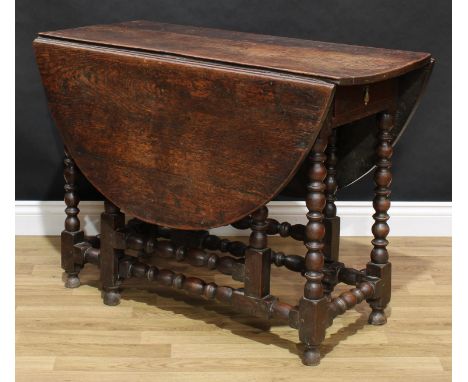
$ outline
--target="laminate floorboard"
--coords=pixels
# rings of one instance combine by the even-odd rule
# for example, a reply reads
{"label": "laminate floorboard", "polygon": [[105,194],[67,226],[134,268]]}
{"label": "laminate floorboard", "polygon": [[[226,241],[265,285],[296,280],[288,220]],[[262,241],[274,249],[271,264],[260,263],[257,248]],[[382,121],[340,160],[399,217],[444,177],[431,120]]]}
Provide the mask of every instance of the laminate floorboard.
{"label": "laminate floorboard", "polygon": [[[125,282],[120,306],[112,307],[103,305],[100,294],[97,267],[87,264],[80,274],[82,286],[72,290],[64,288],[60,266],[59,237],[36,237],[18,236],[16,240],[16,378],[17,382],[68,381],[90,382],[203,381],[328,381],[402,381],[423,382],[451,380],[451,238],[437,238],[391,237],[389,249],[393,270],[392,302],[387,310],[389,316],[387,325],[379,327],[367,325],[369,307],[364,303],[336,318],[325,339],[321,364],[316,367],[304,367],[298,356],[301,351],[296,330],[275,322],[269,322],[237,313],[228,306],[189,296],[177,291],[136,280]],[[298,274],[272,266],[272,293],[289,303],[296,304],[303,291],[304,279]],[[341,242],[340,261],[362,270],[370,256],[370,237],[344,237]],[[175,262],[175,270],[221,284],[241,286],[229,277]],[[291,239],[271,238],[271,248],[290,254],[305,254],[303,245]],[[351,287],[339,286],[338,293]]]}

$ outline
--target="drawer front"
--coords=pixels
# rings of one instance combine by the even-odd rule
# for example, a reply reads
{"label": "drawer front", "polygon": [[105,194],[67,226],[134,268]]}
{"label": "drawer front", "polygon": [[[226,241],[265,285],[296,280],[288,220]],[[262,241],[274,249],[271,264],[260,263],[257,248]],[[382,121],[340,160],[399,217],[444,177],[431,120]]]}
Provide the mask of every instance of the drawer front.
{"label": "drawer front", "polygon": [[395,107],[397,96],[397,79],[389,80],[368,85],[350,86],[343,86],[337,87],[335,97],[333,112],[333,122],[335,126],[342,125],[378,112],[387,109]]}

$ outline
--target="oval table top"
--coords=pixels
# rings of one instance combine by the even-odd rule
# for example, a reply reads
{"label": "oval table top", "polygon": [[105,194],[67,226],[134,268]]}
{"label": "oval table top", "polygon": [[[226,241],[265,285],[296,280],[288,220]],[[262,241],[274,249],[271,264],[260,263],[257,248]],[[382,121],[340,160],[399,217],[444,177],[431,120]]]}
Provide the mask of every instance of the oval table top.
{"label": "oval table top", "polygon": [[123,23],[87,26],[78,28],[39,33],[43,36],[137,50],[159,53],[165,53],[206,60],[274,70],[325,79],[341,85],[354,85],[374,82],[399,76],[423,66],[429,62],[431,55],[427,53],[396,50],[314,41],[309,40],[214,29],[137,20]]}
{"label": "oval table top", "polygon": [[[37,61],[53,118],[69,152],[86,178],[107,198],[127,213],[148,222],[181,229],[207,229],[232,223],[259,208],[281,192],[297,195],[304,193],[307,180],[306,158],[321,131],[331,126],[336,94],[348,94],[343,87],[359,95],[367,87],[377,86],[384,81],[398,81],[397,107],[395,133],[399,135],[409,119],[430,73],[431,59],[429,54],[363,47],[140,21],[40,33],[34,44]],[[375,135],[369,124],[359,122],[338,128],[338,184],[342,187],[356,180],[373,167]]]}

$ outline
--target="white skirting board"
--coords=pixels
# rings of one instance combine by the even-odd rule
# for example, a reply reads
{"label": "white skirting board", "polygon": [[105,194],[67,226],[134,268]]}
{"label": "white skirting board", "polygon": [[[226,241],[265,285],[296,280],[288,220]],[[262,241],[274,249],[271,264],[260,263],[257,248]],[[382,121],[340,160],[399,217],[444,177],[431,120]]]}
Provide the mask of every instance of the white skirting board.
{"label": "white skirting board", "polygon": [[[451,236],[452,229],[451,202],[393,202],[389,214],[390,236]],[[15,207],[16,223],[16,235],[59,235],[63,229],[65,213],[63,201],[16,201]],[[374,213],[371,202],[337,202],[338,214],[341,218],[341,236],[371,236],[372,214]],[[293,224],[304,224],[308,221],[305,216],[307,210],[304,202],[296,201],[275,201],[268,204],[269,216],[281,222],[287,221]],[[103,202],[84,202],[79,203],[80,212],[79,216],[82,225],[87,235],[95,235],[99,230],[99,224],[100,214],[103,209]],[[223,236],[248,235],[250,230],[237,230],[232,227],[228,226],[211,230],[212,233]]]}

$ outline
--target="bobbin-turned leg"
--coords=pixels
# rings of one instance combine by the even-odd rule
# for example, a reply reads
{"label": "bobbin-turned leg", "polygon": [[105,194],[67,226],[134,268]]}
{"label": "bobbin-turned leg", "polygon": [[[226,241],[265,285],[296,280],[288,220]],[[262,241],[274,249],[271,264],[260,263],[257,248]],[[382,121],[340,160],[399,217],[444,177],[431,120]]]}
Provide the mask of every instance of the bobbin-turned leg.
{"label": "bobbin-turned leg", "polygon": [[270,262],[271,252],[267,245],[267,233],[268,225],[267,221],[268,215],[268,210],[265,205],[254,212],[251,217],[251,226],[252,232],[250,236],[249,245],[245,254],[245,261],[244,292],[246,296],[261,298],[268,296],[270,293]]}
{"label": "bobbin-turned leg", "polygon": [[337,157],[336,153],[337,149],[336,144],[336,128],[333,128],[328,139],[328,143],[326,151],[326,160],[325,164],[327,171],[327,175],[325,179],[325,191],[326,203],[324,211],[324,217],[323,221],[325,228],[325,235],[323,240],[324,246],[323,251],[325,262],[330,264],[325,267],[323,283],[324,287],[324,291],[328,298],[331,298],[331,294],[338,282],[336,270],[333,266],[339,259],[340,225],[340,219],[337,215],[337,209],[335,204],[337,187],[336,171]]}
{"label": "bobbin-turned leg", "polygon": [[367,265],[366,270],[368,275],[377,277],[382,280],[377,284],[377,289],[375,294],[375,298],[368,300],[372,310],[368,320],[370,324],[377,325],[381,325],[386,323],[386,318],[384,310],[390,300],[391,294],[391,263],[388,261],[389,257],[387,249],[388,242],[386,238],[389,232],[389,227],[387,223],[389,218],[388,211],[390,207],[390,199],[392,175],[391,173],[392,139],[391,131],[394,123],[394,119],[393,114],[386,112],[379,115],[379,127],[378,146],[376,151],[377,159],[376,167],[374,175],[375,189],[375,196],[373,202],[373,206],[375,210],[373,217],[375,222],[372,227],[372,231],[374,238],[372,241],[373,247],[371,254],[371,260]]}
{"label": "bobbin-turned leg", "polygon": [[119,229],[124,228],[125,222],[124,214],[120,212],[120,209],[107,200],[105,202],[105,210],[101,215],[101,235],[100,239],[101,243],[100,250],[100,275],[102,287],[103,299],[104,304],[113,306],[118,305],[120,301],[119,286],[120,284],[118,276],[118,265],[119,259],[122,255],[121,250],[115,250],[112,244],[113,232]]}
{"label": "bobbin-turned leg", "polygon": [[76,190],[76,181],[77,169],[73,160],[65,148],[64,168],[65,192],[64,200],[66,205],[65,212],[67,216],[65,220],[65,228],[61,234],[61,265],[66,273],[65,287],[70,288],[75,288],[80,285],[80,281],[78,275],[81,269],[81,265],[75,263],[74,258],[74,244],[84,241],[84,232],[80,230],[80,222],[78,216],[79,210],[78,206],[79,202],[79,197]]}
{"label": "bobbin-turned leg", "polygon": [[330,134],[326,151],[326,156],[327,156],[325,164],[327,171],[327,175],[325,179],[326,188],[325,189],[326,203],[324,211],[324,218],[323,222],[325,226],[324,247],[323,252],[326,260],[337,261],[339,260],[339,250],[340,228],[340,219],[337,215],[337,209],[335,204],[337,187],[336,171],[337,157],[336,153],[337,149],[336,144],[336,128],[333,128]]}
{"label": "bobbin-turned leg", "polygon": [[305,274],[306,282],[304,288],[304,295],[299,302],[299,339],[306,345],[303,361],[305,365],[317,365],[320,361],[320,352],[319,347],[325,337],[328,315],[328,299],[325,295],[322,283],[324,262],[323,249],[324,245],[322,241],[325,234],[325,227],[323,223],[323,211],[326,203],[324,182],[327,172],[324,164],[326,156],[324,152],[328,142],[322,137],[318,137],[310,155],[309,181],[307,188],[306,204],[309,211],[307,215],[308,221],[305,230],[305,244],[307,251],[305,258]]}

